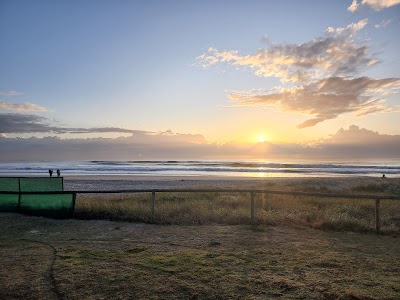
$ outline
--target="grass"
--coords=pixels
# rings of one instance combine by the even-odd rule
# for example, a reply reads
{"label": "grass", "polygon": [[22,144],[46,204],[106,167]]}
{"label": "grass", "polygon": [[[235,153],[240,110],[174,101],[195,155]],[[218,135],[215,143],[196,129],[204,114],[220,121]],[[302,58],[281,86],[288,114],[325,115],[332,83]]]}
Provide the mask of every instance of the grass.
{"label": "grass", "polygon": [[[212,224],[226,224],[230,225],[247,224],[251,223],[250,208],[250,193],[156,193],[155,212],[153,217],[151,213],[151,194],[150,194],[84,195],[78,195],[75,213],[75,217],[79,219],[102,219],[163,224],[191,225]],[[258,225],[277,225],[281,224],[306,226],[318,229],[338,231],[369,232],[375,232],[375,204],[374,200],[359,199],[322,198],[305,196],[294,196],[266,194],[256,194],[255,201],[255,220]],[[400,235],[400,201],[381,200],[381,231],[383,234]],[[355,185],[346,190],[341,191],[341,193],[382,195],[383,194],[400,194],[398,185],[384,183],[379,184]],[[291,186],[290,190],[311,192],[338,193],[337,191],[323,185],[316,185],[315,180]],[[265,189],[288,190],[288,187],[280,186],[273,181],[261,187]]]}
{"label": "grass", "polygon": [[[151,194],[79,195],[76,205],[76,219],[57,220],[0,212],[0,299],[273,299],[400,299],[400,201],[381,201],[382,230],[386,235],[365,234],[374,230],[374,202],[370,200],[358,200],[257,194],[255,200],[257,225],[243,225],[250,223],[250,195],[246,193],[157,193],[154,218],[151,214]],[[266,189],[363,194],[400,194],[400,186],[397,181],[370,182],[342,187],[308,181],[285,186],[275,182],[267,182],[261,187]]]}
{"label": "grass", "polygon": [[55,220],[2,213],[0,219],[0,254],[2,261],[0,272],[0,299],[7,299],[390,299],[400,299],[400,265],[399,261],[400,245],[396,237],[337,232],[326,232],[305,227],[259,225],[254,227],[246,225],[165,226],[146,224],[92,220]]}

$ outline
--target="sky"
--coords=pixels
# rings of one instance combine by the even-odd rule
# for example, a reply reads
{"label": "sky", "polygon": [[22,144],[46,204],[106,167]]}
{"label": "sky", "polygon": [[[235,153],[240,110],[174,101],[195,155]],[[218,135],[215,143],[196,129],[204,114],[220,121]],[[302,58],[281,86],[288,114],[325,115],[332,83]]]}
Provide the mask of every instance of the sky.
{"label": "sky", "polygon": [[317,157],[327,156],[339,159],[358,156],[361,150],[366,157],[400,158],[400,38],[400,0],[286,1],[103,1],[99,0],[71,1],[22,1],[0,0],[0,160],[43,159],[96,159],[221,158]]}

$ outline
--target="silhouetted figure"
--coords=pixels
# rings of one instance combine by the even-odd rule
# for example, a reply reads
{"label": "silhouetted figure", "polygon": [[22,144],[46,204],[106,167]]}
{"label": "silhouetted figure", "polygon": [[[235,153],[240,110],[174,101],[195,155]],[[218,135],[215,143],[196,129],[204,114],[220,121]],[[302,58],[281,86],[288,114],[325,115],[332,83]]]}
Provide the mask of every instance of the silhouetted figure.
{"label": "silhouetted figure", "polygon": [[48,171],[50,176],[51,178],[53,173],[53,172],[50,168]]}
{"label": "silhouetted figure", "polygon": [[383,174],[382,178],[386,178],[385,174]]}
{"label": "silhouetted figure", "polygon": [[57,172],[57,177],[60,177],[60,170],[58,168],[56,172]]}

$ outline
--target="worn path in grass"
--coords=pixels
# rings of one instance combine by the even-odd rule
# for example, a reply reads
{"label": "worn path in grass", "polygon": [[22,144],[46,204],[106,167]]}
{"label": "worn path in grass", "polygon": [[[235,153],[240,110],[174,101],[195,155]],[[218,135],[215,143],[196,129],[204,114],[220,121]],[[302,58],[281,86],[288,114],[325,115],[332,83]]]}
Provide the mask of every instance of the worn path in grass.
{"label": "worn path in grass", "polygon": [[57,220],[0,213],[0,299],[214,299],[400,299],[400,238],[352,233],[327,232],[305,228],[286,227],[214,226],[169,226],[103,221]]}

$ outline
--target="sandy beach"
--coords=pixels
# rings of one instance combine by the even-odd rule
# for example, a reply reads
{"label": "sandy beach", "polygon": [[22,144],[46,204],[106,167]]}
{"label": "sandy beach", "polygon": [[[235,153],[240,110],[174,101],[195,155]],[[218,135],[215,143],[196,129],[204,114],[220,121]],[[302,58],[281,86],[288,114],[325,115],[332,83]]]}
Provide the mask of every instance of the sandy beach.
{"label": "sandy beach", "polygon": [[344,192],[349,191],[357,187],[376,187],[395,194],[400,194],[400,178],[355,177],[268,177],[233,177],[211,176],[139,176],[131,175],[123,176],[119,175],[115,176],[68,176],[64,177],[64,187],[66,191],[97,190],[151,189],[156,189],[181,188],[183,189],[196,188],[268,188],[278,190],[299,190],[304,191],[308,189],[315,191],[316,190],[338,192]]}

